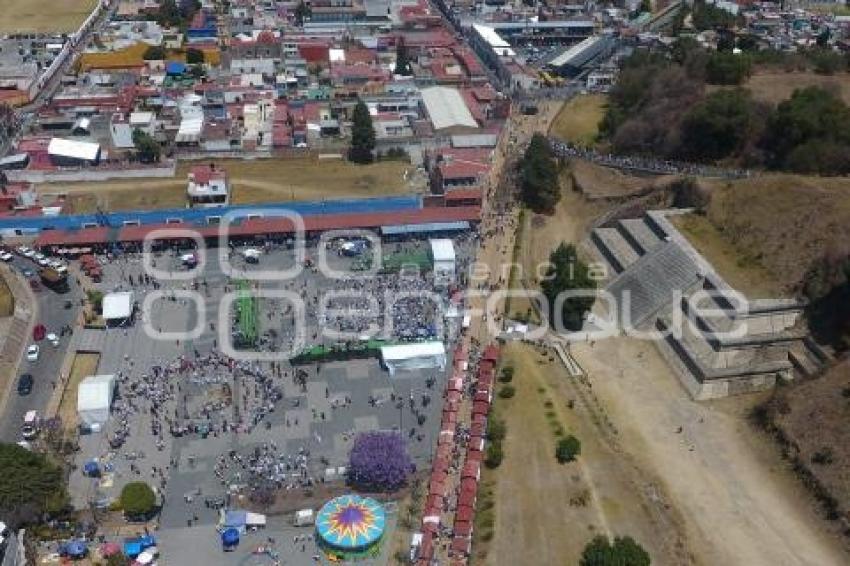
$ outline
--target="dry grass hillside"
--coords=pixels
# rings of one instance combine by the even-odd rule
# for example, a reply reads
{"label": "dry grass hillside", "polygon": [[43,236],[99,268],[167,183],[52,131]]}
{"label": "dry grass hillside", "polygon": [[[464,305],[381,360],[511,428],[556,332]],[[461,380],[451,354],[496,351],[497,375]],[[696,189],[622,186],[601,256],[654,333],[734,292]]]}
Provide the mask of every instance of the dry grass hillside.
{"label": "dry grass hillside", "polygon": [[789,389],[779,391],[768,405],[770,421],[777,429],[786,446],[787,455],[796,461],[805,480],[815,491],[824,490],[821,497],[826,508],[850,521],[850,429],[847,425],[850,420],[850,360],[846,360],[829,370],[822,378],[800,384]]}
{"label": "dry grass hillside", "polygon": [[799,288],[804,276],[814,261],[837,245],[843,245],[850,240],[850,179],[838,178],[821,178],[776,174],[733,182],[702,181],[714,191],[707,212],[708,219],[744,257],[754,258],[776,278],[778,284],[790,290]]}

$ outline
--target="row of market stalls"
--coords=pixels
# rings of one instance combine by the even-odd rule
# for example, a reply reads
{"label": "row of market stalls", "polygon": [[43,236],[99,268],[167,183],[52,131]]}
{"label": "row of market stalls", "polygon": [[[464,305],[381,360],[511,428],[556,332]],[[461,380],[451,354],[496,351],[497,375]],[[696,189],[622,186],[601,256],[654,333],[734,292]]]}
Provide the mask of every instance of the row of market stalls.
{"label": "row of market stalls", "polygon": [[[421,566],[429,565],[434,556],[437,539],[446,529],[440,527],[451,527],[450,555],[454,558],[465,560],[469,556],[481,466],[483,460],[488,416],[492,404],[495,370],[499,355],[499,348],[493,345],[485,348],[478,366],[478,373],[471,405],[469,437],[465,450],[455,437],[463,403],[463,391],[468,388],[467,380],[469,365],[467,349],[463,343],[455,350],[452,375],[445,390],[445,400],[436,452],[433,462],[420,533],[414,536],[413,547],[413,557]],[[443,516],[452,498],[457,498],[452,525],[443,525]],[[458,460],[462,463],[459,467],[454,463]]]}

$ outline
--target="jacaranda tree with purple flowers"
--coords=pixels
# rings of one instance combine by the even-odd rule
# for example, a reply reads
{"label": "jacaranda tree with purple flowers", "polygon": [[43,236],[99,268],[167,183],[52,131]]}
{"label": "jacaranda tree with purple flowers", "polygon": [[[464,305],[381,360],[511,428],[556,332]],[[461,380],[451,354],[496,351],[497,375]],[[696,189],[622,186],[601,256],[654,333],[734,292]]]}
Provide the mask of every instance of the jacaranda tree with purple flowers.
{"label": "jacaranda tree with purple flowers", "polygon": [[414,465],[408,453],[405,441],[400,434],[389,432],[368,432],[359,434],[355,439],[350,455],[348,471],[348,480],[350,484],[363,489],[375,491],[393,491],[405,485],[408,477],[415,469]]}

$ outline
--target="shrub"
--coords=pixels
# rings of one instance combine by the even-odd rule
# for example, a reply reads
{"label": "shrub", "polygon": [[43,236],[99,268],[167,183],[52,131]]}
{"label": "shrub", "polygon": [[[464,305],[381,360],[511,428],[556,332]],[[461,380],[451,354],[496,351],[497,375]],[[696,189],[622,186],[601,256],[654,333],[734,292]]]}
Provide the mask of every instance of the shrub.
{"label": "shrub", "polygon": [[193,65],[202,64],[205,60],[203,51],[194,48],[190,48],[186,50],[186,60],[187,64]]}
{"label": "shrub", "polygon": [[510,383],[514,376],[514,366],[507,366],[502,369],[500,374],[499,381],[503,383]]}
{"label": "shrub", "polygon": [[484,462],[487,467],[491,469],[497,468],[501,463],[503,459],[503,451],[501,441],[493,441],[488,445]]}
{"label": "shrub", "polygon": [[164,48],[160,46],[149,46],[143,54],[143,59],[147,61],[148,60],[164,60],[166,57],[166,52]]}
{"label": "shrub", "polygon": [[516,391],[514,387],[510,385],[504,385],[500,390],[498,394],[500,398],[505,399],[509,399],[514,397]]}
{"label": "shrub", "polygon": [[496,417],[492,414],[488,422],[487,431],[487,436],[489,440],[498,442],[505,438],[507,429],[505,421]]}
{"label": "shrub", "polygon": [[121,493],[120,500],[125,516],[129,519],[145,519],[149,517],[154,510],[156,505],[156,497],[151,487],[146,482],[132,482],[125,485]]}
{"label": "shrub", "polygon": [[595,537],[585,548],[579,561],[580,566],[649,566],[651,562],[649,554],[636,542],[630,537],[616,537],[612,545],[606,537],[600,535]]}
{"label": "shrub", "polygon": [[558,462],[562,464],[573,461],[580,454],[581,448],[580,441],[573,434],[560,439],[557,444],[556,451],[556,457]]}

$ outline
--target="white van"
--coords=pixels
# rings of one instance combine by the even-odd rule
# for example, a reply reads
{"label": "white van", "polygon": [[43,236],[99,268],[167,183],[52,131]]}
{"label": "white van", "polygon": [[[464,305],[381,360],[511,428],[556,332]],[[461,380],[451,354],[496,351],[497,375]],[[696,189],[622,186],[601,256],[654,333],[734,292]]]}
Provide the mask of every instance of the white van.
{"label": "white van", "polygon": [[294,522],[295,526],[308,526],[314,524],[314,511],[311,509],[301,509],[303,510],[298,510],[295,514]]}
{"label": "white van", "polygon": [[33,440],[38,434],[38,430],[39,420],[37,411],[31,410],[25,414],[21,431],[24,439],[28,441]]}

